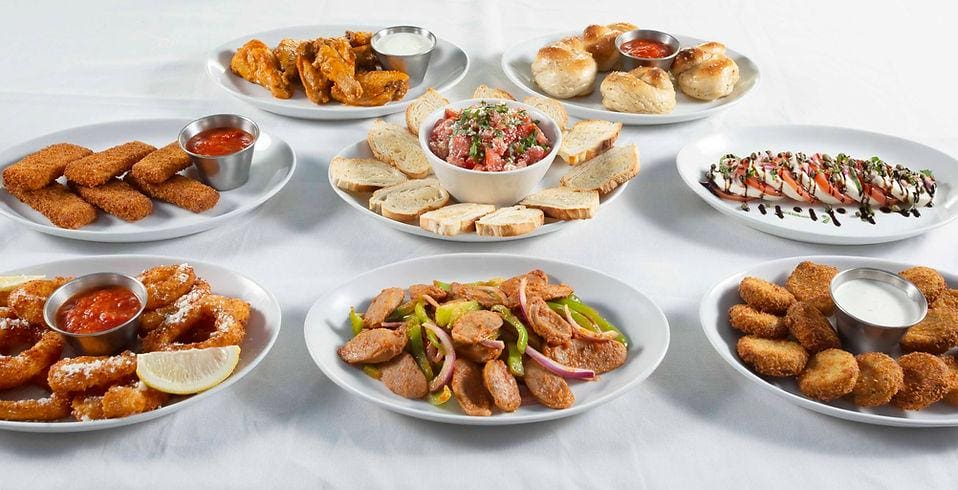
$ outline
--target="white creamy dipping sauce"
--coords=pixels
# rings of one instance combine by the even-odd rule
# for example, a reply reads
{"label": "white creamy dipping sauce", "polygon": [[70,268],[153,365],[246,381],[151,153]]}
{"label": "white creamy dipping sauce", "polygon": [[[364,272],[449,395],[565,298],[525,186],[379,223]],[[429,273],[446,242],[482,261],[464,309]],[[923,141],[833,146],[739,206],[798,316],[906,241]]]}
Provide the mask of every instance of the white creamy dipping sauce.
{"label": "white creamy dipping sauce", "polygon": [[385,35],[375,41],[375,49],[380,52],[386,54],[402,56],[419,54],[428,51],[432,44],[429,38],[416,33],[406,32],[396,32]]}
{"label": "white creamy dipping sauce", "polygon": [[869,279],[852,279],[838,286],[833,293],[834,301],[838,304],[848,313],[862,320],[873,324],[887,326],[903,326],[915,324],[921,313],[919,305],[903,290],[886,282]]}

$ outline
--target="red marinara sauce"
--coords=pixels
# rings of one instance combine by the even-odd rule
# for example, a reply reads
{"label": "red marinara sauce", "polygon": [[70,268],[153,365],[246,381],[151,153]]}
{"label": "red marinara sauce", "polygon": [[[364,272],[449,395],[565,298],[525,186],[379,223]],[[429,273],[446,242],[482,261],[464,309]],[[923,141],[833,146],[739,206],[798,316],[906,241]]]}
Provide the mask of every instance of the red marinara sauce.
{"label": "red marinara sauce", "polygon": [[194,154],[214,157],[227,155],[238,152],[252,144],[254,139],[253,135],[239,128],[225,127],[204,130],[191,138],[187,142],[186,149]]}
{"label": "red marinara sauce", "polygon": [[633,57],[651,59],[664,58],[670,55],[672,51],[667,45],[659,41],[644,39],[636,39],[623,43],[620,47],[620,51]]}
{"label": "red marinara sauce", "polygon": [[58,310],[56,316],[57,326],[63,330],[73,333],[82,334],[96,333],[112,329],[126,322],[132,318],[139,312],[141,304],[133,292],[126,288],[116,286],[95,289],[78,294],[66,301]]}

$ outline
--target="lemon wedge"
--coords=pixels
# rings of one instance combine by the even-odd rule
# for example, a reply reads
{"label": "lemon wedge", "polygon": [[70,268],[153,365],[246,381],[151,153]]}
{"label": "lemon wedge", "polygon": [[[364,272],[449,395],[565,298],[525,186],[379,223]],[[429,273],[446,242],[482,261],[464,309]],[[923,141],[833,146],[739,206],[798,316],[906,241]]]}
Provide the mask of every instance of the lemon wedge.
{"label": "lemon wedge", "polygon": [[218,385],[231,375],[238,363],[241,349],[235,345],[231,346],[175,351],[162,351],[137,354],[137,376],[149,387],[167,393],[181,395],[195,394]]}
{"label": "lemon wedge", "polygon": [[39,275],[18,275],[14,276],[0,276],[0,292],[8,292],[30,281],[43,279],[47,276]]}

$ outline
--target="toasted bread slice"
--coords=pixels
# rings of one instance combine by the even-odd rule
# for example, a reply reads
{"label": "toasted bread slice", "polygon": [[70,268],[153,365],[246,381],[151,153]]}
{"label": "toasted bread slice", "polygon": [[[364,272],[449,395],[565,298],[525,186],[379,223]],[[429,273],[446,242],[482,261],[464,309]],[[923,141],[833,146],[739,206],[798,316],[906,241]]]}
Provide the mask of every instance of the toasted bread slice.
{"label": "toasted bread slice", "polygon": [[376,158],[397,168],[409,177],[415,179],[424,178],[431,172],[431,168],[425,155],[416,138],[400,126],[377,118],[369,130],[367,140],[369,147]]}
{"label": "toasted bread slice", "polygon": [[429,88],[424,94],[414,99],[405,112],[406,126],[410,133],[418,136],[419,132],[419,127],[424,119],[435,111],[449,104],[449,101],[433,88]]}
{"label": "toasted bread slice", "polygon": [[515,101],[516,99],[508,92],[504,90],[496,88],[492,88],[484,84],[480,84],[475,90],[472,97],[473,98],[502,99]]}
{"label": "toasted bread slice", "polygon": [[594,190],[584,191],[575,190],[568,187],[552,187],[526,197],[519,203],[525,206],[542,210],[546,215],[556,219],[563,220],[590,219],[595,215],[599,207],[599,192]]}
{"label": "toasted bread slice", "polygon": [[619,185],[626,182],[636,176],[640,169],[640,162],[638,148],[633,144],[615,148],[572,169],[561,179],[561,184],[572,189],[583,191],[595,190],[604,195],[610,192]]}
{"label": "toasted bread slice", "polygon": [[559,126],[560,130],[564,130],[567,128],[569,116],[562,103],[555,99],[544,97],[530,96],[523,99],[523,103],[532,106],[550,116]]}
{"label": "toasted bread slice", "polygon": [[460,203],[446,206],[442,208],[422,214],[420,218],[420,227],[426,230],[440,235],[451,236],[474,230],[476,220],[497,210],[494,205],[469,203]]}
{"label": "toasted bread slice", "polygon": [[499,209],[480,218],[475,224],[477,234],[483,236],[506,237],[522,235],[533,231],[544,224],[544,215],[541,210],[518,205]]}
{"label": "toasted bread slice", "polygon": [[370,158],[353,158],[335,157],[330,164],[334,184],[338,187],[347,191],[356,192],[369,192],[384,187],[400,184],[406,181],[407,177],[397,169],[381,161]]}
{"label": "toasted bread slice", "polygon": [[623,126],[620,122],[616,123],[598,120],[583,120],[578,122],[567,132],[563,136],[558,154],[565,161],[571,165],[576,165],[587,160],[592,159],[613,147]]}
{"label": "toasted bread slice", "polygon": [[393,186],[385,187],[374,192],[370,198],[368,203],[369,209],[377,213],[381,213],[381,208],[383,203],[390,195],[424,187],[439,187],[438,179],[433,178],[417,179],[408,180]]}
{"label": "toasted bread slice", "polygon": [[386,217],[399,221],[410,221],[429,211],[443,207],[449,200],[449,193],[441,188],[436,179],[418,179],[405,182],[395,186],[381,189],[373,193],[369,201],[370,209]]}

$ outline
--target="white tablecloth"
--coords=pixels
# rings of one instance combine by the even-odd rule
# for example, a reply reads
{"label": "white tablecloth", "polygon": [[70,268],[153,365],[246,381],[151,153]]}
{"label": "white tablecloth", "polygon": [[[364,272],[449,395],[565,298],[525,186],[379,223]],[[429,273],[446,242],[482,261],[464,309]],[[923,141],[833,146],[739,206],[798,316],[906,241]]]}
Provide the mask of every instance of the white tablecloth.
{"label": "white tablecloth", "polygon": [[[154,243],[101,244],[54,238],[0,220],[2,270],[65,257],[99,254],[156,253],[219,263],[251,276],[273,291],[283,305],[283,330],[273,351],[255,372],[228,391],[175,415],[124,429],[65,435],[0,433],[0,487],[54,486],[367,487],[399,486],[677,488],[713,485],[721,487],[954,487],[958,471],[955,429],[903,430],[845,422],[792,406],[734,373],[708,345],[697,320],[698,300],[711,283],[762,260],[817,253],[854,254],[916,261],[956,272],[958,226],[952,225],[904,242],[862,247],[818,246],[775,238],[737,224],[713,211],[681,183],[674,169],[674,154],[691,139],[717,129],[756,124],[803,123],[848,126],[895,134],[958,154],[958,122],[953,86],[958,74],[948,55],[957,11],[935,2],[717,2],[665,1],[645,2],[517,1],[376,2],[360,0],[265,2],[50,2],[4,1],[0,18],[0,148],[62,128],[125,118],[200,115],[226,111],[249,115],[293,144],[301,164],[287,190],[250,215],[199,235]],[[626,128],[620,140],[639,144],[643,170],[623,196],[584,228],[506,244],[464,245],[400,234],[360,216],[334,196],[326,180],[326,163],[342,146],[362,138],[369,121],[324,123],[283,118],[253,109],[219,90],[206,76],[203,59],[210,48],[247,33],[300,24],[421,24],[460,45],[472,55],[473,69],[451,95],[462,98],[481,82],[513,90],[499,70],[499,56],[511,43],[552,32],[621,20],[723,42],[755,58],[764,76],[756,93],[726,113],[704,121],[653,128]],[[318,296],[363,271],[409,257],[455,252],[496,251],[556,258],[614,273],[653,297],[671,321],[672,346],[660,368],[633,392],[583,415],[548,423],[506,428],[470,428],[424,422],[388,412],[354,398],[328,381],[307,356],[301,327],[307,310]]]}

